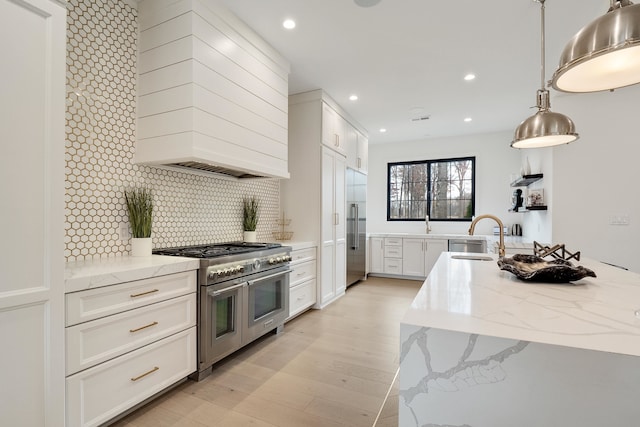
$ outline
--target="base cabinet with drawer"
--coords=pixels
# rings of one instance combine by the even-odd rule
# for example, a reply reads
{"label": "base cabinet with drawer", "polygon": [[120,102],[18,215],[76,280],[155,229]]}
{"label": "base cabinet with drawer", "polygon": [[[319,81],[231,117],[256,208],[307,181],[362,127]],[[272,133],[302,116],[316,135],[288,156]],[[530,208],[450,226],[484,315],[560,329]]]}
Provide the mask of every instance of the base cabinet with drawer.
{"label": "base cabinet with drawer", "polygon": [[394,237],[381,237],[371,236],[370,241],[370,269],[369,273],[410,278],[423,277],[427,276],[441,253],[448,250],[448,239]]}
{"label": "base cabinet with drawer", "polygon": [[196,271],[194,270],[69,293],[66,296],[66,427],[87,426],[99,426],[183,379],[196,370],[196,310]]}
{"label": "base cabinet with drawer", "polygon": [[369,273],[378,274],[402,275],[402,263],[403,253],[402,238],[386,237],[371,237],[370,242],[370,250],[369,254],[370,260],[370,268]]}
{"label": "base cabinet with drawer", "polygon": [[296,249],[291,252],[291,261],[289,311],[289,315],[287,321],[307,310],[316,303],[316,272],[317,268],[316,255],[316,246],[299,249]]}

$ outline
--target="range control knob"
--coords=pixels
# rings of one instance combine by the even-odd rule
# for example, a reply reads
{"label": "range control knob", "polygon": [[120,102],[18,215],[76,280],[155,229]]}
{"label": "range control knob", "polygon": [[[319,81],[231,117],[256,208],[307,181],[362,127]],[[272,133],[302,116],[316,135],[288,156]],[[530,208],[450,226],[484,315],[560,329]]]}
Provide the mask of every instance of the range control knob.
{"label": "range control knob", "polygon": [[223,275],[223,271],[221,270],[217,270],[215,273],[218,277]]}
{"label": "range control knob", "polygon": [[276,263],[281,263],[283,260],[281,257],[276,257]]}
{"label": "range control knob", "polygon": [[276,264],[277,260],[276,262],[276,259],[272,258],[270,258],[268,262],[268,263],[272,265],[275,264]]}

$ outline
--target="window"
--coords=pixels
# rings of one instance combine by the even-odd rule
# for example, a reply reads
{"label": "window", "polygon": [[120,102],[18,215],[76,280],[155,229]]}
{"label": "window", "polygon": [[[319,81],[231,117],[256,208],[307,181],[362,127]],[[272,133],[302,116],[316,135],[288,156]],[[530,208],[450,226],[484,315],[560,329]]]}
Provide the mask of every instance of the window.
{"label": "window", "polygon": [[388,180],[387,221],[424,221],[427,214],[432,221],[470,221],[475,214],[475,157],[391,163],[388,164]]}

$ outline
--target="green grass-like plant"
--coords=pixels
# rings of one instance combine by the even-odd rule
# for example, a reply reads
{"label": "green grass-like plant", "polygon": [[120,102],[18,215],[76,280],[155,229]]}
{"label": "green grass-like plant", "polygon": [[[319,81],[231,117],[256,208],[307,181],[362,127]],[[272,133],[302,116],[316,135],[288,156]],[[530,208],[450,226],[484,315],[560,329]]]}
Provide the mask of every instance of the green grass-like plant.
{"label": "green grass-like plant", "polygon": [[143,187],[135,187],[125,190],[125,197],[132,234],[133,238],[147,238],[151,237],[152,225],[153,201],[153,194],[150,189]]}
{"label": "green grass-like plant", "polygon": [[255,196],[253,197],[243,199],[243,227],[244,231],[255,231],[257,226],[258,216],[258,201]]}

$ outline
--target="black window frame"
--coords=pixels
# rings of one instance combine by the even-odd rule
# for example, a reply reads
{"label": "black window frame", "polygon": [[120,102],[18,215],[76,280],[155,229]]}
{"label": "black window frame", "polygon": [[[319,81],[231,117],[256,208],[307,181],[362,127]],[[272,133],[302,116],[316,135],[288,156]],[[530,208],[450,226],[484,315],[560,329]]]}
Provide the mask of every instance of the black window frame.
{"label": "black window frame", "polygon": [[467,218],[448,218],[444,219],[438,218],[429,218],[429,221],[438,222],[471,222],[475,215],[476,183],[476,156],[469,156],[463,157],[422,160],[413,161],[391,162],[387,164],[387,200],[386,204],[387,210],[387,221],[424,221],[426,218],[391,218],[391,170],[393,166],[402,165],[427,164],[429,168],[427,176],[428,176],[427,188],[429,188],[427,200],[427,212],[431,212],[431,205],[432,201],[431,192],[431,166],[437,163],[461,161],[471,161],[472,165],[471,188],[471,204],[472,208],[471,217]]}

